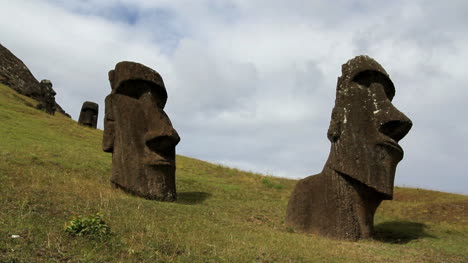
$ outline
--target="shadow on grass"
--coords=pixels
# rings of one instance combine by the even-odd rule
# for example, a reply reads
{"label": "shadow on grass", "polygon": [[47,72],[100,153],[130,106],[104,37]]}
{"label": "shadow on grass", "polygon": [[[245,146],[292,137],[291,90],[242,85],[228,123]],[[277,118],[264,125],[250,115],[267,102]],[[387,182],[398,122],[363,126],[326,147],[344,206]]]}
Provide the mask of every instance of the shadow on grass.
{"label": "shadow on grass", "polygon": [[426,237],[432,238],[436,238],[436,237],[425,232],[426,225],[422,223],[406,221],[391,221],[387,222],[381,223],[374,227],[374,239],[381,242],[397,244],[405,244],[413,240]]}
{"label": "shadow on grass", "polygon": [[197,204],[201,203],[211,196],[211,194],[210,193],[202,192],[181,192],[177,193],[177,203],[190,205]]}

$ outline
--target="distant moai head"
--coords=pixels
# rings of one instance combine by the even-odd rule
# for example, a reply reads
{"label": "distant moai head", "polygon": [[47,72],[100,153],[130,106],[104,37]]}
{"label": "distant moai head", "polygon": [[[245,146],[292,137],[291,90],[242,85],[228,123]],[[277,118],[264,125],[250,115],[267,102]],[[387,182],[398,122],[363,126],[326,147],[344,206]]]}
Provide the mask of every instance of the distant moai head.
{"label": "distant moai head", "polygon": [[328,133],[328,137],[332,144],[328,165],[336,171],[351,177],[383,194],[384,199],[392,199],[396,166],[403,157],[403,149],[397,144],[408,132],[412,126],[411,120],[402,113],[391,103],[395,93],[395,88],[387,73],[379,63],[367,56],[357,56],[342,66],[342,76],[338,78],[335,106],[332,112],[332,116]]}
{"label": "distant moai head", "polygon": [[94,128],[97,128],[98,110],[98,104],[93,102],[85,101],[82,106],[78,122],[79,124],[87,126]]}
{"label": "distant moai head", "polygon": [[44,91],[42,91],[50,96],[55,96],[56,94],[52,87],[53,86],[50,80],[44,79],[42,80],[41,80],[40,84]]}
{"label": "distant moai head", "polygon": [[172,201],[176,200],[175,177],[175,146],[179,143],[180,138],[163,109],[167,100],[167,94],[163,80],[157,72],[139,63],[125,61],[117,64],[114,70],[109,71],[109,79],[112,90],[111,94],[106,97],[105,104],[105,112],[103,146],[104,151],[113,153],[111,181],[113,185],[133,194],[150,199],[166,201]]}
{"label": "distant moai head", "polygon": [[39,109],[44,110],[49,114],[54,115],[56,110],[55,102],[55,98],[56,92],[53,90],[51,81],[46,79],[44,79],[40,81],[41,96],[40,102],[37,107]]}

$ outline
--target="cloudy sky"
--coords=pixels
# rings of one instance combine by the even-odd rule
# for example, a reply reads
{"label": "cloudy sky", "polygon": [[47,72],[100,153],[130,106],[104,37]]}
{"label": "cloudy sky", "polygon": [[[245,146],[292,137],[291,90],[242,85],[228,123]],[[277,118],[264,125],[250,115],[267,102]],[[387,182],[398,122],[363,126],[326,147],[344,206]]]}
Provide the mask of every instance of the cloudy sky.
{"label": "cloudy sky", "polygon": [[100,106],[100,129],[102,125],[104,98],[111,91],[106,74],[119,61],[128,60],[142,63],[156,70],[163,76],[169,95],[166,110],[182,139],[177,148],[179,154],[256,172],[291,178],[300,178],[321,172],[331,146],[326,136],[335,97],[336,79],[341,73],[341,65],[356,55],[367,54],[380,62],[390,75],[397,89],[393,104],[414,121],[413,129],[401,142],[406,155],[397,168],[396,185],[417,187],[468,194],[468,125],[465,113],[468,96],[468,16],[468,1],[460,0],[447,1],[305,0],[78,0],[0,0],[0,43],[9,49],[26,64],[38,80],[49,79],[53,82],[58,103],[76,120],[84,100],[96,101]]}

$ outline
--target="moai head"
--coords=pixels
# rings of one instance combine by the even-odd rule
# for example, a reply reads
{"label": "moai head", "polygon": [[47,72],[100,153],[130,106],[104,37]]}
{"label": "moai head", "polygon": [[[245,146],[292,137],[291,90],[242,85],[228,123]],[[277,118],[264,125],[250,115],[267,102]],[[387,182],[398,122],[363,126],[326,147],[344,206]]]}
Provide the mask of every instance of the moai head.
{"label": "moai head", "polygon": [[398,163],[403,157],[403,150],[398,143],[408,132],[412,126],[412,121],[392,105],[392,100],[395,94],[394,85],[386,72],[379,63],[367,56],[357,56],[342,66],[342,76],[338,78],[335,106],[332,113],[332,117],[328,133],[328,137],[332,144],[329,161],[331,168],[340,173],[355,179],[382,194],[384,199],[392,199],[394,182],[395,170]]}
{"label": "moai head", "polygon": [[93,102],[92,102],[87,101],[83,103],[80,114],[78,122],[79,124],[87,126],[94,128],[97,128],[98,108],[98,104]]}
{"label": "moai head", "polygon": [[176,200],[175,177],[175,146],[179,143],[180,138],[163,109],[167,100],[167,93],[161,76],[155,71],[141,64],[132,62],[120,62],[109,73],[109,78],[112,90],[111,94],[106,97],[105,104],[105,112],[103,146],[104,151],[113,153],[112,170],[112,176],[111,181],[113,185],[133,194],[150,199],[166,201],[172,201]]}
{"label": "moai head", "polygon": [[41,100],[38,106],[36,106],[40,109],[44,110],[49,114],[54,115],[56,110],[55,102],[55,98],[56,92],[53,90],[51,81],[46,79],[42,79],[40,83],[41,93]]}

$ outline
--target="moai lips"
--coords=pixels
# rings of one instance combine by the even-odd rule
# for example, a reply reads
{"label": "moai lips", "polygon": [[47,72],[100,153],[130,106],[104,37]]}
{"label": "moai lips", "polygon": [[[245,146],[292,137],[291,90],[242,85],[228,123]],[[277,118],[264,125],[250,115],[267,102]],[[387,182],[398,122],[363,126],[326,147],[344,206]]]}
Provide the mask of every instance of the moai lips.
{"label": "moai lips", "polygon": [[287,222],[291,225],[305,232],[312,232],[335,238],[352,240],[371,237],[373,230],[373,219],[375,211],[382,200],[392,199],[396,166],[403,157],[403,150],[398,143],[411,129],[412,123],[406,116],[393,106],[391,102],[395,94],[395,88],[387,73],[378,62],[367,56],[359,56],[352,59],[342,66],[342,76],[338,78],[336,99],[328,132],[328,137],[332,144],[328,160],[322,172],[299,181],[294,190],[288,205]]}
{"label": "moai lips", "polygon": [[175,172],[175,146],[179,143],[180,138],[163,109],[167,100],[167,93],[161,76],[155,71],[141,64],[132,62],[119,62],[114,69],[109,72],[109,78],[112,89],[112,93],[105,98],[105,112],[103,146],[104,151],[113,153],[111,184],[130,193],[150,199],[165,201],[176,201]]}

